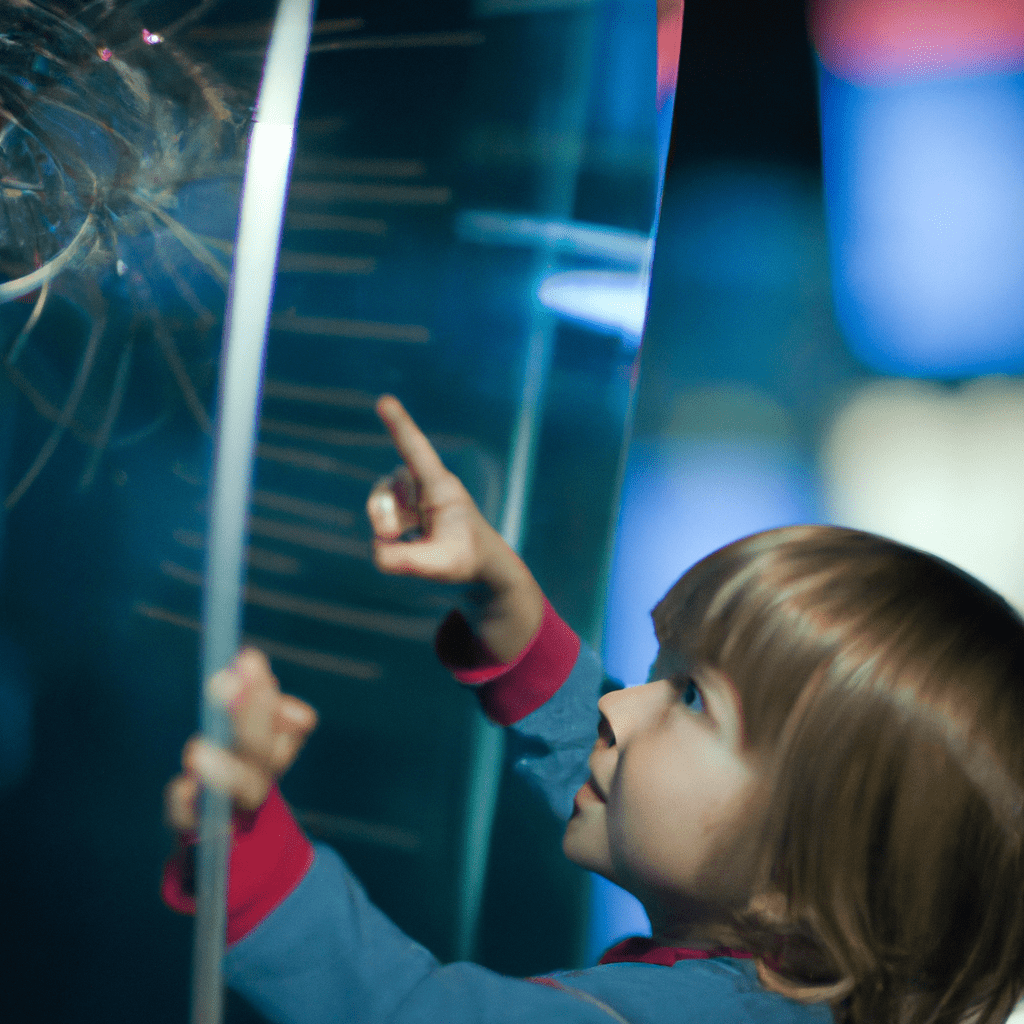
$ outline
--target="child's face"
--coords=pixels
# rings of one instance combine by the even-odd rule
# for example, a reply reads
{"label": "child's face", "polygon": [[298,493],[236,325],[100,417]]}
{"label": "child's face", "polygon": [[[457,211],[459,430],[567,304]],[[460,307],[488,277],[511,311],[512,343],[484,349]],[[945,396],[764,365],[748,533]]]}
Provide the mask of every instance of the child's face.
{"label": "child's face", "polygon": [[562,845],[569,859],[608,878],[634,893],[645,905],[656,932],[665,921],[697,923],[714,919],[723,908],[745,903],[751,898],[749,860],[736,850],[754,811],[752,798],[758,778],[751,756],[744,751],[742,719],[737,693],[727,678],[709,667],[670,664],[670,657],[663,649],[652,671],[654,682],[605,695],[598,704],[602,714],[598,739],[590,757],[591,779],[579,790]]}

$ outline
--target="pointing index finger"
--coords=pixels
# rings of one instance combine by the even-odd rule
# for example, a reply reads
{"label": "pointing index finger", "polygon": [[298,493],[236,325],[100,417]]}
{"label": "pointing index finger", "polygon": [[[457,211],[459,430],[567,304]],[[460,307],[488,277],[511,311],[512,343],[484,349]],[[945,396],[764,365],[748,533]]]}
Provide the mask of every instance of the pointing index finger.
{"label": "pointing index finger", "polygon": [[446,472],[444,464],[427,438],[422,432],[397,398],[391,395],[383,395],[378,400],[376,407],[377,414],[388,429],[400,454],[416,480],[422,483],[430,483]]}

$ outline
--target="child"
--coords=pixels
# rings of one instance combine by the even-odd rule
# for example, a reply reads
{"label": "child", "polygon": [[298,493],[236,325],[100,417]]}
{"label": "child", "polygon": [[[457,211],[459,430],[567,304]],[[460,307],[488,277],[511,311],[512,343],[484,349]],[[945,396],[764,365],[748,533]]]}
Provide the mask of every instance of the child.
{"label": "child", "polygon": [[[551,609],[529,571],[485,520],[395,398],[385,396],[377,406],[406,464],[369,496],[376,562],[383,571],[476,585],[485,596],[472,623],[455,612],[438,631],[438,651],[462,681],[478,687],[483,708],[524,742],[521,761],[568,820],[563,846],[570,859],[617,882],[641,898],[652,922],[653,938],[624,941],[590,969],[519,981],[464,963],[442,966],[372,905],[337,854],[304,838],[275,787],[316,722],[311,707],[280,693],[264,657],[248,650],[210,686],[232,710],[238,738],[231,754],[192,739],[182,757],[186,771],[167,787],[168,818],[178,830],[194,829],[198,779],[232,793],[237,807],[229,902],[227,980],[275,1022],[594,1022],[762,1022],[888,1024],[1003,1021],[1024,988],[1024,623],[1006,603],[974,579],[936,558],[871,535],[834,527],[791,527],[740,539],[685,572],[652,613],[660,650],[648,684],[599,696],[600,666]],[[188,911],[188,854],[184,848],[168,866],[163,891],[171,907]]]}

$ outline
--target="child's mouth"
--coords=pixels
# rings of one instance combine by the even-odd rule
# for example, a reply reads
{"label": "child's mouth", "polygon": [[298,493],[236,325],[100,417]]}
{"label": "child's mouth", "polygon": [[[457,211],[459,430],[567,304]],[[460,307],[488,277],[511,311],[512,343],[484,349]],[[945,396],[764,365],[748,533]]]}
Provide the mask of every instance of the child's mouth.
{"label": "child's mouth", "polygon": [[592,775],[580,788],[577,793],[575,799],[575,804],[580,805],[586,803],[605,803],[606,799],[595,784]]}

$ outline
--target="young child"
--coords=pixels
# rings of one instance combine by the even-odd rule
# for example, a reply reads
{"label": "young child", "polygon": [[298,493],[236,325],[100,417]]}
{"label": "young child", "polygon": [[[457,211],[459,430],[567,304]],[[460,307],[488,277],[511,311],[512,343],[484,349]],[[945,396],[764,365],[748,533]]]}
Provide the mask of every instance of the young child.
{"label": "young child", "polygon": [[[227,980],[275,1023],[325,1022],[667,1024],[671,1022],[917,1024],[994,1024],[1005,1019],[1024,987],[1024,622],[1000,597],[942,560],[865,533],[825,526],[789,527],[740,540],[707,557],[683,575],[652,613],[661,650],[647,684],[604,694],[599,663],[552,610],[526,567],[494,531],[396,399],[385,396],[377,407],[406,464],[369,496],[377,565],[383,570],[471,585],[485,595],[472,622],[455,612],[438,632],[438,651],[462,682],[477,686],[484,710],[524,742],[521,761],[568,821],[563,846],[569,858],[636,893],[650,916],[654,936],[620,943],[593,968],[521,981],[466,963],[442,965],[373,906],[336,852],[308,843],[275,787],[316,722],[312,708],[280,691],[263,655],[247,650],[210,687],[232,710],[238,738],[230,754],[191,739],[167,795],[167,818],[182,833],[195,827],[199,781],[233,794],[237,807],[229,900]],[[175,909],[190,910],[188,848],[184,843],[165,873],[164,898]]]}

